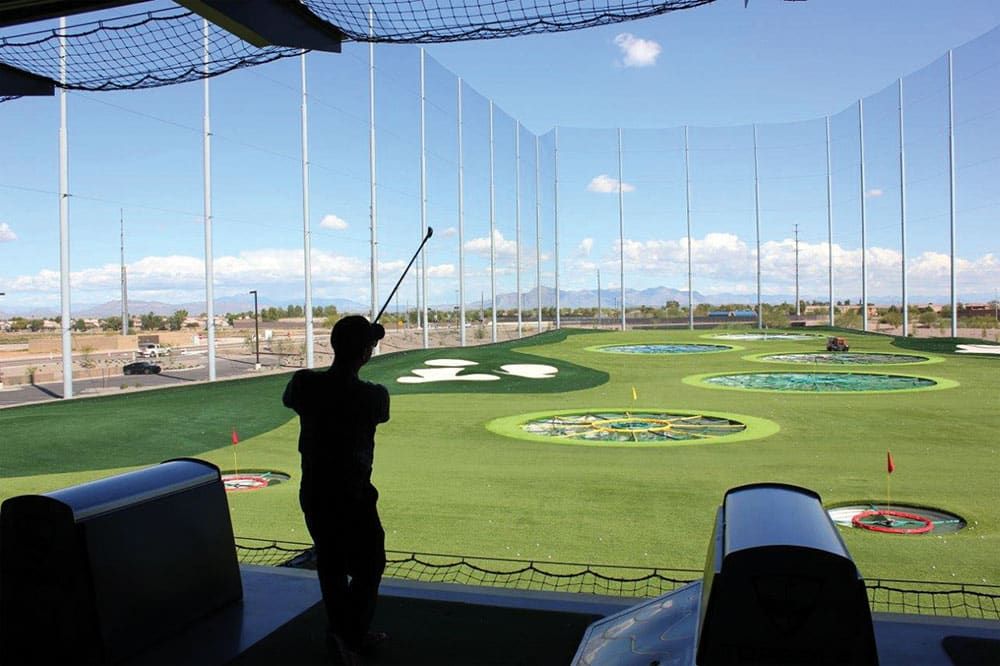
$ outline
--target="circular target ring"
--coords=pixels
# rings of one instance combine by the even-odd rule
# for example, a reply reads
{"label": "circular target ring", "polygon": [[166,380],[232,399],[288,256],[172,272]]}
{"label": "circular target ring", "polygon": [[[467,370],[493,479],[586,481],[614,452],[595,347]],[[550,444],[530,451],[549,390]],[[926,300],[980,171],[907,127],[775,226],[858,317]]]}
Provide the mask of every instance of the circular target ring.
{"label": "circular target ring", "polygon": [[492,432],[513,438],[552,443],[612,447],[655,447],[707,443],[740,441],[764,437],[778,431],[778,425],[770,421],[743,415],[696,412],[687,410],[641,409],[618,409],[566,410],[525,414],[494,419],[485,426]]}

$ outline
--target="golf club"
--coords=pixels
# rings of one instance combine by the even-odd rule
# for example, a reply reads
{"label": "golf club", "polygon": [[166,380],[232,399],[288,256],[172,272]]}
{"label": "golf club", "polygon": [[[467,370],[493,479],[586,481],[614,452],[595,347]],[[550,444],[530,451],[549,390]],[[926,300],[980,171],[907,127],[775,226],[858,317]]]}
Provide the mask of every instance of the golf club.
{"label": "golf club", "polygon": [[372,323],[373,327],[377,323],[387,307],[419,254],[426,243],[431,237],[433,233],[433,228],[428,225],[427,232],[419,246],[383,305],[376,316]]}

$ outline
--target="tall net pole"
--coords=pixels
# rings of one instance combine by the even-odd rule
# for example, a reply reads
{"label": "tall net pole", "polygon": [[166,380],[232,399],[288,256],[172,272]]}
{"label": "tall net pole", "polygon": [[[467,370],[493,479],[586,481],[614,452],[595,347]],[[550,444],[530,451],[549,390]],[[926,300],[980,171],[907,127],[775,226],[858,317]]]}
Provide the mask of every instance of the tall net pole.
{"label": "tall net pole", "polygon": [[67,75],[67,61],[66,22],[65,17],[60,17],[59,57],[60,61],[60,80],[62,84],[59,94],[60,108],[59,151],[59,170],[60,272],[61,332],[63,376],[63,398],[73,398],[72,324],[70,310],[70,259],[68,169],[67,91],[65,86]]}
{"label": "tall net pole", "polygon": [[308,368],[314,368],[314,337],[311,274],[311,238],[310,221],[308,131],[308,106],[306,52],[300,55],[301,85],[301,133],[302,157],[303,234],[304,272],[305,306],[305,329],[306,363]]}
{"label": "tall net pole", "polygon": [[124,222],[123,209],[120,209],[120,247],[121,253],[120,257],[121,271],[121,302],[122,336],[128,336],[128,316],[127,293],[127,274],[125,260],[125,247]]}
{"label": "tall net pole", "polygon": [[692,275],[692,245],[691,222],[690,187],[689,162],[689,131],[688,126],[684,126],[685,186],[686,222],[687,256],[687,280],[688,302],[688,325],[690,330],[694,330],[693,282]]}
{"label": "tall net pole", "polygon": [[905,157],[904,115],[903,96],[903,80],[898,78],[898,114],[899,148],[900,194],[900,226],[901,248],[901,284],[903,337],[907,336],[909,329],[907,278],[906,219],[906,180]]}
{"label": "tall net pole", "polygon": [[620,280],[620,325],[623,332],[626,328],[625,299],[625,269],[624,246],[624,209],[623,186],[622,128],[618,128],[618,180],[619,236]]}
{"label": "tall net pole", "polygon": [[514,122],[515,137],[515,247],[516,251],[515,262],[517,305],[517,338],[523,337],[522,309],[521,278],[521,222],[520,218],[521,202],[520,177],[521,170],[520,141],[521,128],[519,120]]}
{"label": "tall net pole", "polygon": [[758,329],[763,329],[762,291],[761,290],[761,245],[760,222],[758,152],[758,140],[757,125],[753,124],[753,152],[754,174],[754,203],[755,225],[756,247],[756,289]]}
{"label": "tall net pole", "polygon": [[831,147],[831,138],[830,117],[826,116],[825,120],[826,138],[826,163],[827,197],[828,254],[829,324],[832,328],[835,324],[834,277],[833,229],[832,188]]}
{"label": "tall net pole", "polygon": [[[203,81],[204,114],[203,119],[203,170],[204,182],[203,187],[205,263],[206,297],[206,317],[209,381],[216,381],[216,361],[214,307],[214,280],[212,228],[211,151],[210,97],[209,79],[207,75]],[[208,74],[210,66],[210,23],[203,19],[203,52],[205,73]]]}
{"label": "tall net pole", "polygon": [[536,269],[536,299],[537,331],[539,334],[542,330],[542,302],[541,265],[541,235],[540,231],[541,227],[540,161],[540,151],[539,138],[536,134],[535,139],[535,230],[536,238],[535,247]]}
{"label": "tall net pole", "polygon": [[459,265],[459,314],[460,346],[466,346],[466,323],[464,268],[464,162],[463,139],[464,130],[463,125],[463,85],[462,78],[457,78],[457,140],[458,162],[458,221]]}
{"label": "tall net pole", "polygon": [[951,337],[957,337],[957,322],[958,318],[956,284],[956,194],[955,161],[953,78],[953,51],[948,50],[948,106],[949,110],[948,129],[949,173],[949,209],[950,231],[950,295],[951,317]]}
{"label": "tall net pole", "polygon": [[862,286],[862,303],[861,310],[863,331],[868,332],[868,318],[867,263],[866,259],[867,251],[866,189],[864,140],[864,122],[863,99],[859,99],[858,104],[860,176],[861,242]]}
{"label": "tall net pole", "polygon": [[497,312],[496,289],[496,254],[495,243],[496,231],[495,208],[495,164],[494,123],[494,103],[490,99],[489,106],[489,210],[490,232],[490,279],[491,301],[491,342],[497,342]]}
{"label": "tall net pole", "polygon": [[[370,304],[371,320],[375,318],[378,306],[378,284],[377,219],[376,143],[375,92],[375,60],[374,41],[369,41],[369,155],[370,189],[370,284],[371,299]],[[374,17],[373,10],[369,8],[369,29],[370,35],[374,35]]]}
{"label": "tall net pole", "polygon": [[556,329],[561,328],[561,310],[559,260],[559,211],[558,207],[559,175],[558,169],[559,165],[559,154],[558,125],[554,130],[554,160],[553,164],[554,172],[553,206],[554,216],[553,220],[554,224],[553,228],[554,238],[554,273],[555,323]]}
{"label": "tall net pole", "polygon": [[[425,50],[421,47],[420,52],[420,190],[420,205],[421,239],[426,236],[427,226],[427,198],[426,175],[426,119],[425,108],[426,104],[425,81]],[[429,330],[427,296],[427,281],[426,250],[421,247],[419,264],[420,284],[420,289],[422,301],[423,325],[422,332],[422,344],[424,349],[429,348]]]}

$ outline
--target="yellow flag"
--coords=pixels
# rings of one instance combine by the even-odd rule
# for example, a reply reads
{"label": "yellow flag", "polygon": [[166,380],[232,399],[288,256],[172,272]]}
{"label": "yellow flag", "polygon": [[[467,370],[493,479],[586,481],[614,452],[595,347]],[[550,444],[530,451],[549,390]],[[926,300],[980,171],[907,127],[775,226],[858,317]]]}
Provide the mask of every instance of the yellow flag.
{"label": "yellow flag", "polygon": [[637,392],[635,387],[633,385],[632,389],[632,393],[633,401],[636,401],[637,399]]}

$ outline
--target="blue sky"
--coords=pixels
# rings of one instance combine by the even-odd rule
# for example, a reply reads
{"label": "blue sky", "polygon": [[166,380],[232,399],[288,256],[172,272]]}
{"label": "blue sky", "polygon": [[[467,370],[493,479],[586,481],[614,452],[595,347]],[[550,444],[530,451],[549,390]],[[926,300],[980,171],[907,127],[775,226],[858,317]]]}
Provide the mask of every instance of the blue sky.
{"label": "blue sky", "polygon": [[[864,96],[869,294],[881,302],[900,293],[899,191],[896,78],[904,76],[908,192],[908,275],[911,297],[947,298],[948,204],[946,52],[1000,25],[1000,4],[990,0],[943,3],[920,0],[779,2],[722,0],[702,8],[586,31],[427,47],[426,77],[428,221],[437,231],[426,252],[431,304],[455,303],[458,288],[457,75],[463,78],[464,237],[467,303],[489,296],[489,99],[494,101],[494,211],[498,293],[515,291],[518,277],[515,239],[520,216],[522,291],[536,283],[535,225],[537,212],[542,283],[551,287],[555,273],[553,127],[559,126],[559,270],[562,289],[595,288],[598,269],[605,289],[619,285],[618,128],[623,128],[624,249],[627,287],[686,286],[683,125],[689,125],[694,288],[704,294],[755,293],[752,123],[758,123],[763,292],[776,297],[793,292],[795,224],[799,225],[802,295],[823,298],[827,291],[825,116],[831,114],[836,299],[860,297],[860,187],[856,101]],[[74,310],[118,298],[119,210],[124,210],[131,299],[184,303],[204,299],[204,240],[202,228],[202,85],[197,83],[144,91],[69,94],[71,260]],[[298,59],[289,59],[212,80],[214,256],[217,298],[258,289],[266,302],[302,302],[302,211]],[[367,45],[346,44],[343,53],[308,56],[314,297],[369,301]],[[58,309],[58,103],[55,97],[0,103],[4,157],[0,168],[0,312]],[[1000,195],[1000,35],[991,34],[955,51],[955,79],[959,300],[991,299],[1000,282]],[[384,299],[420,239],[419,156],[419,50],[410,46],[376,48],[380,267],[379,296]],[[409,278],[399,292],[399,307],[416,302],[416,280]],[[535,202],[535,133],[540,134],[540,202]],[[515,155],[515,129],[519,123],[520,161]]]}

